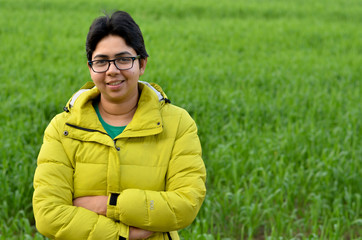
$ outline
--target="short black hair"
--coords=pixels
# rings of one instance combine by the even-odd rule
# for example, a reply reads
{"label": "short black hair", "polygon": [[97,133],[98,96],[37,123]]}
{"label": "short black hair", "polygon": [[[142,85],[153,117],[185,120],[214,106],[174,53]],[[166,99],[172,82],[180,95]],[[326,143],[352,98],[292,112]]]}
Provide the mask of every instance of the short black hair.
{"label": "short black hair", "polygon": [[122,37],[125,41],[127,45],[133,48],[136,52],[143,60],[149,56],[146,50],[142,33],[139,27],[131,16],[127,12],[121,11],[115,11],[111,16],[107,15],[99,17],[95,19],[90,27],[89,31],[87,35],[86,44],[86,52],[88,61],[92,60],[92,55],[99,41],[100,41],[105,37],[109,35],[114,35]]}

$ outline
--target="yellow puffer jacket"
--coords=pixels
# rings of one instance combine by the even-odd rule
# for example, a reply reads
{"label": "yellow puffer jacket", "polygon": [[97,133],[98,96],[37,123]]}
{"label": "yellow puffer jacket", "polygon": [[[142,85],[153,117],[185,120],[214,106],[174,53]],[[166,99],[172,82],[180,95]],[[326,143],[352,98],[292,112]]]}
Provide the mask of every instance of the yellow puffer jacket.
{"label": "yellow puffer jacket", "polygon": [[[205,183],[206,171],[201,156],[201,149],[195,123],[186,111],[169,103],[160,86],[139,82],[141,92],[138,107],[132,120],[121,134],[113,139],[106,133],[100,122],[92,105],[92,100],[99,96],[99,90],[91,83],[86,84],[83,89],[77,92],[67,104],[66,111],[55,116],[45,131],[44,140],[38,158],[38,163],[34,178],[33,208],[38,231],[49,238],[70,240],[88,239],[105,240],[128,239],[130,225],[155,232],[150,239],[179,239],[177,231],[192,223],[200,208],[206,194]],[[107,217],[95,213],[80,207],[72,206],[73,198],[91,195],[108,195],[110,200],[107,206]]]}

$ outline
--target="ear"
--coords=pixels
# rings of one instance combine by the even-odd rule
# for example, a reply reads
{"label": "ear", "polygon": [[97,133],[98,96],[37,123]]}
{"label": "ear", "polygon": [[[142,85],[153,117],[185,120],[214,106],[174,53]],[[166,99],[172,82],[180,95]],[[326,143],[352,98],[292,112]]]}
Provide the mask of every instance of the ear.
{"label": "ear", "polygon": [[92,70],[90,65],[87,60],[87,64],[89,71],[93,71]]}
{"label": "ear", "polygon": [[147,63],[147,58],[143,58],[145,59],[140,59],[139,64],[140,62],[140,76],[144,74]]}

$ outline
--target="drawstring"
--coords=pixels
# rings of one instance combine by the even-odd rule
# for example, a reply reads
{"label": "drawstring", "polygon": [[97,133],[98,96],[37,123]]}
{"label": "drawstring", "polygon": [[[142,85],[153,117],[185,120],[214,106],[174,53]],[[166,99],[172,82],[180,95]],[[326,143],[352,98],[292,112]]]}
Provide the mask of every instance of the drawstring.
{"label": "drawstring", "polygon": [[118,152],[119,150],[120,152],[120,148],[118,146],[117,148],[116,141],[118,140],[114,139],[113,142],[114,142],[114,146]]}

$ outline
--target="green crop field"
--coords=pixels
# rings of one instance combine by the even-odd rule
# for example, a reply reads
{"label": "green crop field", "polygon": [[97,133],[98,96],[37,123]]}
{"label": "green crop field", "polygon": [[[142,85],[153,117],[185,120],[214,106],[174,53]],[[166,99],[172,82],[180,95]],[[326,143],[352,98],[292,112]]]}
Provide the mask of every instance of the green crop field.
{"label": "green crop field", "polygon": [[173,103],[188,110],[197,123],[203,148],[203,156],[207,169],[207,197],[197,218],[192,225],[180,232],[183,239],[362,239],[362,107],[361,93],[362,67],[362,4],[360,0],[182,0],[169,1],[83,0],[0,0],[0,239],[45,239],[35,230],[31,199],[33,191],[32,180],[44,130],[53,116],[60,111],[74,92],[90,79],[86,64],[85,38],[92,20],[104,11],[119,9],[130,12],[143,31],[146,47],[150,55],[143,81],[159,83]]}

